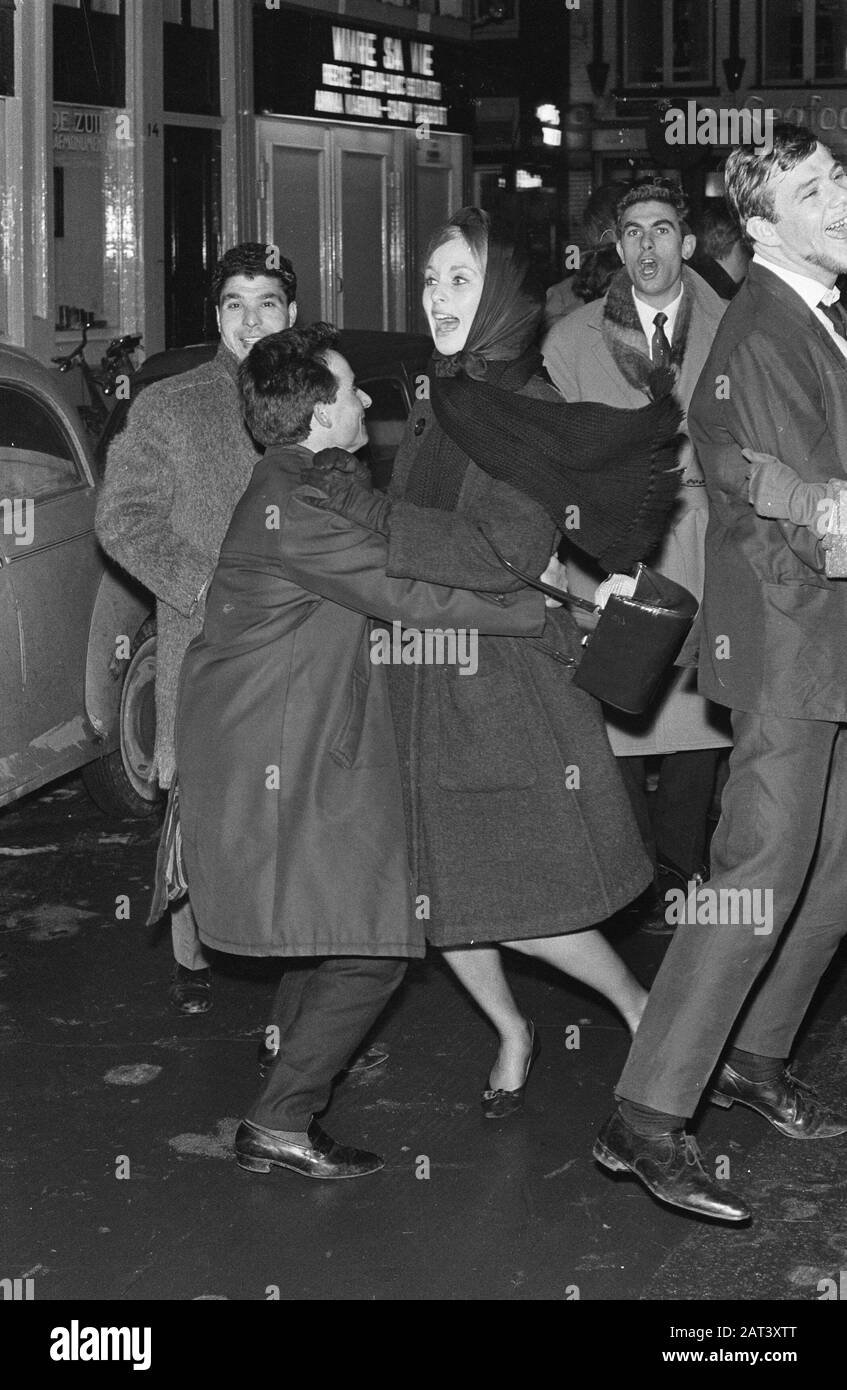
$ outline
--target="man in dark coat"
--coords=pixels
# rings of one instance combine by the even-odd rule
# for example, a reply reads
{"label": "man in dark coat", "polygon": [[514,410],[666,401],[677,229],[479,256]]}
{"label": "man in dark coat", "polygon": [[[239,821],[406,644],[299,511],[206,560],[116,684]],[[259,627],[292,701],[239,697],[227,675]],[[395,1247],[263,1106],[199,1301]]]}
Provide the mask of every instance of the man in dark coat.
{"label": "man in dark coat", "polygon": [[[233,509],[248,482],[259,453],[244,425],[236,378],[238,367],[257,339],[296,322],[296,279],[291,263],[261,243],[245,243],[228,250],[214,269],[211,286],[222,340],[214,359],[191,371],[149,386],[132,406],[126,427],[111,446],[97,513],[97,535],[105,551],[155,595],[157,616],[155,768],[162,789],[170,787],[174,770],[174,725],[180,668],[189,643],[202,629],[206,592]],[[198,936],[190,904],[187,900],[172,910],[172,941],[176,968],[170,995],[175,1006],[185,1015],[206,1012],[211,1006],[211,973]]]}
{"label": "man in dark coat", "polygon": [[546,625],[544,599],[528,587],[507,598],[385,576],[389,500],[350,484],[337,500],[301,480],[312,475],[314,454],[331,448],[356,450],[365,442],[364,409],[369,404],[324,324],[270,336],[254,348],[241,370],[248,424],[254,437],[268,447],[232,517],[208,597],[203,635],[191,644],[184,662],[177,723],[177,761],[185,858],[191,894],[202,941],[224,951],[302,959],[283,976],[270,1023],[280,1048],[262,1093],[235,1137],[238,1162],[252,1172],[283,1166],[315,1178],[355,1177],[382,1167],[379,1156],[335,1145],[313,1119],[329,1102],[332,1082],[400,982],[407,957],[423,956],[426,903],[413,901],[398,757],[390,716],[385,669],[375,661],[367,615],[427,628],[464,627],[510,636],[539,636]]}
{"label": "man in dark coat", "polygon": [[[847,1133],[847,1119],[820,1101],[786,1066],[799,1025],[847,925],[847,586],[826,577],[824,551],[815,532],[788,522],[759,518],[748,504],[746,449],[778,456],[810,482],[840,474],[847,435],[847,339],[834,280],[847,266],[847,177],[828,149],[801,127],[775,127],[773,149],[736,149],[727,161],[727,194],[755,252],[747,279],[725,314],[689,409],[689,426],[705,475],[710,501],[699,684],[704,695],[731,708],[735,744],[712,852],[712,879],[687,898],[681,922],[654,984],[617,1091],[621,1104],[599,1135],[594,1156],[612,1170],[632,1172],[662,1201],[722,1220],[746,1220],[747,1204],[708,1177],[684,1128],[705,1092],[717,1105],[748,1105],[790,1139],[825,1139]],[[730,1035],[732,1045],[712,1079]]]}

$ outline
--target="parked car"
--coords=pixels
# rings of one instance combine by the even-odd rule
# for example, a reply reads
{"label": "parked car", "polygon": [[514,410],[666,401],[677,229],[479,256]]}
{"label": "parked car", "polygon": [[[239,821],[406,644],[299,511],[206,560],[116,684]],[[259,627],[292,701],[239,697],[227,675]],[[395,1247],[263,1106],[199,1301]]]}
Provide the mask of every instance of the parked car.
{"label": "parked car", "polygon": [[[102,478],[109,446],[125,424],[131,401],[150,383],[193,368],[214,355],[217,343],[155,353],[130,378],[131,400],[117,402],[92,455],[87,433],[57,374],[17,349],[0,347],[0,807],[79,767],[93,800],[110,814],[141,816],[155,813],[160,798],[151,776],[155,732],[154,693],[156,635],[154,598],[105,557],[93,534],[97,487]],[[431,350],[430,339],[415,335],[350,330],[341,334],[341,348],[373,402],[368,414],[370,444],[365,452],[378,488],[387,485],[398,444]]]}
{"label": "parked car", "polygon": [[114,814],[144,815],[154,811],[158,793],[149,780],[154,722],[153,689],[155,646],[151,597],[109,563],[97,544],[94,527],[98,475],[85,428],[58,375],[21,350],[0,346],[0,807],[72,770],[82,768],[87,788],[102,808]]}

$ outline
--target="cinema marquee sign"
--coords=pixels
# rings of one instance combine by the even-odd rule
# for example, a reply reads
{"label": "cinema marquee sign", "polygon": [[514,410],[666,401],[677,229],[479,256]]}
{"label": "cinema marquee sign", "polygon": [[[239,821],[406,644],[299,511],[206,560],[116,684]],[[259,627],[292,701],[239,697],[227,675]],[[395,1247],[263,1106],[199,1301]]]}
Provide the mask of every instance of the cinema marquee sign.
{"label": "cinema marquee sign", "polygon": [[392,36],[368,32],[332,25],[332,62],[322,63],[322,87],[315,91],[314,111],[339,116],[353,115],[390,123],[412,123],[446,127],[448,123],[447,108],[442,102],[442,83],[435,79],[433,45]]}
{"label": "cinema marquee sign", "polygon": [[294,10],[269,11],[257,4],[254,8],[254,83],[257,114],[279,114],[397,126],[419,127],[465,132],[472,127],[472,105],[468,92],[469,44],[432,37],[425,31],[400,31],[377,25],[360,26]]}

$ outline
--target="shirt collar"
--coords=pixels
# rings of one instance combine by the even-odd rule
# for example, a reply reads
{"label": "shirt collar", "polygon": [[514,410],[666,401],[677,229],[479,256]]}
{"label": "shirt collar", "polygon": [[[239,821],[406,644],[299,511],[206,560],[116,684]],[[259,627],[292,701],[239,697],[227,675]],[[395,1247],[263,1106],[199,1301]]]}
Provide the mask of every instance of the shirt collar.
{"label": "shirt collar", "polygon": [[634,285],[631,288],[633,299],[641,325],[647,339],[648,345],[651,343],[655,328],[654,320],[657,313],[662,312],[667,316],[667,320],[663,326],[664,331],[669,343],[672,343],[674,330],[677,317],[682,302],[683,290],[684,285],[680,284],[680,289],[674,300],[660,311],[636,296]]}
{"label": "shirt collar", "polygon": [[840,292],[837,286],[827,289],[817,280],[807,275],[787,268],[770,260],[756,252],[753,258],[753,263],[762,266],[780,278],[799,295],[810,308],[816,308],[822,303],[829,307],[840,300]]}

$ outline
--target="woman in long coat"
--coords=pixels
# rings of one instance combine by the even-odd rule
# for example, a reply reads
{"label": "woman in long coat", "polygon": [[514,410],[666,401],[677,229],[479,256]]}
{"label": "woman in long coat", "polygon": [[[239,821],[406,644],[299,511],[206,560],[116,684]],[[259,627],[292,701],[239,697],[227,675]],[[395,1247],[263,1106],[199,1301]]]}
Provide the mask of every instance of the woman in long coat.
{"label": "woman in long coat", "polygon": [[[391,667],[389,681],[405,786],[416,890],[430,899],[428,933],[498,1031],[501,1046],[483,1099],[484,1113],[495,1119],[517,1108],[534,1051],[533,1029],[515,1004],[503,971],[499,945],[539,957],[594,987],[614,1003],[634,1033],[647,995],[599,931],[591,929],[639,894],[652,876],[606,736],[600,705],[570,683],[581,639],[565,607],[551,610],[543,641],[519,643],[507,638],[480,638],[478,673],[466,681],[445,667]],[[542,377],[535,343],[541,310],[510,247],[490,237],[486,214],[467,208],[433,237],[428,250],[423,301],[436,347],[428,389],[412,413],[392,478],[388,574],[494,591],[514,584],[485,537],[525,574],[545,569],[564,529],[578,527],[578,543],[612,570],[627,569],[658,539],[675,492],[673,435],[680,415],[667,399],[638,410],[566,405]]]}

